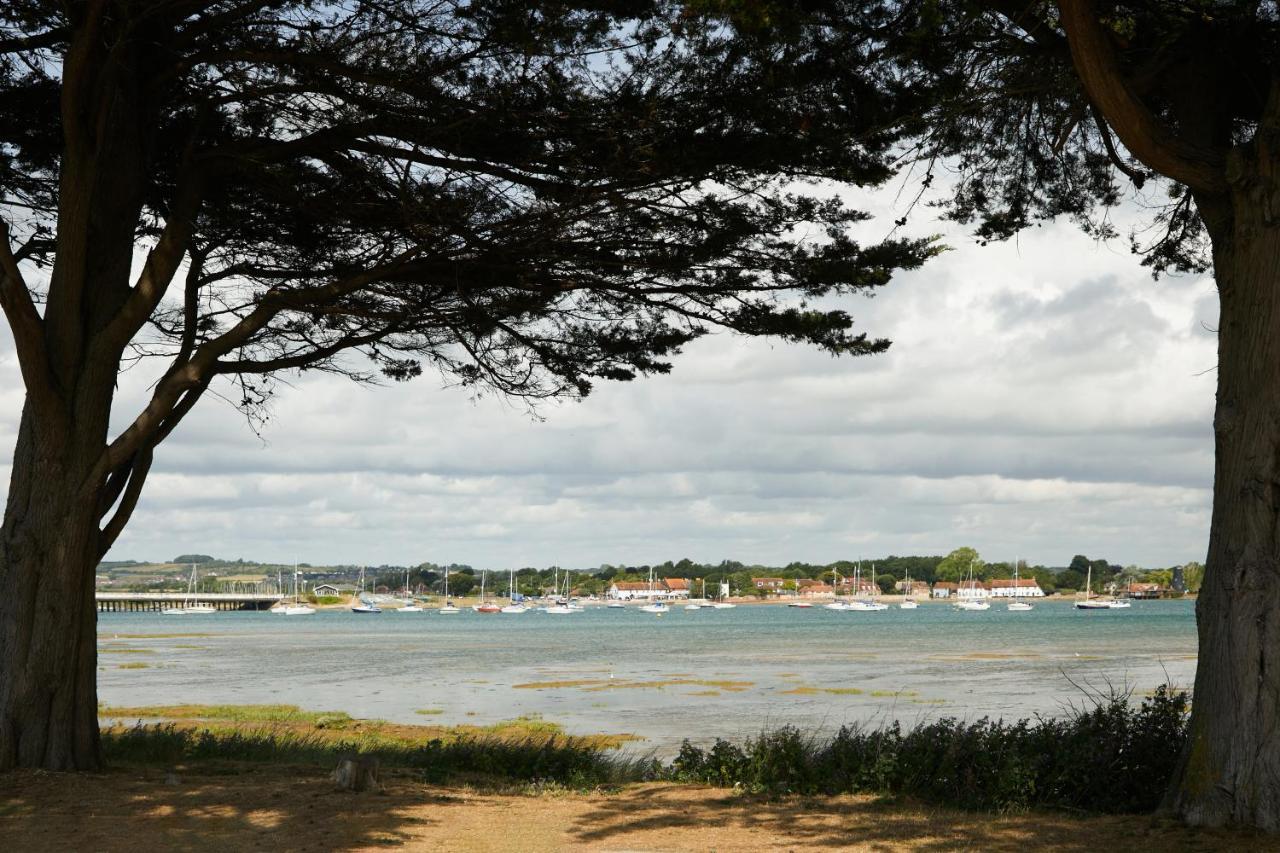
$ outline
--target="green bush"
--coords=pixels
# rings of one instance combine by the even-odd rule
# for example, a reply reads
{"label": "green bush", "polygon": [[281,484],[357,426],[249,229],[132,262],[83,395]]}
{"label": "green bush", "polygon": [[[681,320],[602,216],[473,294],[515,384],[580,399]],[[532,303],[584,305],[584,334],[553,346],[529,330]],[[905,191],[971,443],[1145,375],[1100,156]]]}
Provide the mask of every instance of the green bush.
{"label": "green bush", "polygon": [[1135,708],[1127,695],[1106,696],[1064,720],[1042,719],[1007,722],[982,719],[972,724],[949,718],[917,726],[904,733],[897,724],[870,732],[845,726],[829,741],[820,742],[789,728],[763,735],[740,748],[721,740],[706,751],[685,742],[669,771],[674,778],[771,794],[870,793],[913,796],[923,800],[970,809],[1007,812],[1039,806],[1072,808],[1098,812],[1148,812],[1156,807],[1170,779],[1187,733],[1188,695],[1162,687]]}

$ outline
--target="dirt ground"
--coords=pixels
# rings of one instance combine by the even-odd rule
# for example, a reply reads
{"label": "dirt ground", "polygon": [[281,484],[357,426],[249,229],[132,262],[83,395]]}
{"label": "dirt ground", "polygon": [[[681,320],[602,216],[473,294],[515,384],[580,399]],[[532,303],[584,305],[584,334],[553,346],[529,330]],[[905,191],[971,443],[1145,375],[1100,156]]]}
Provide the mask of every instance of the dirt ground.
{"label": "dirt ground", "polygon": [[25,772],[0,775],[0,851],[43,851],[306,851],[407,849],[429,851],[652,851],[969,850],[1150,851],[1280,850],[1280,839],[1223,831],[1190,831],[1167,821],[1144,817],[1077,817],[1055,813],[994,817],[851,797],[765,801],[724,790],[666,784],[633,785],[612,793],[583,794],[556,792],[501,793],[426,785],[405,774],[384,778],[385,792],[356,794],[337,791],[327,777],[312,768],[224,768],[222,776],[204,767],[192,772],[121,769],[98,775]]}

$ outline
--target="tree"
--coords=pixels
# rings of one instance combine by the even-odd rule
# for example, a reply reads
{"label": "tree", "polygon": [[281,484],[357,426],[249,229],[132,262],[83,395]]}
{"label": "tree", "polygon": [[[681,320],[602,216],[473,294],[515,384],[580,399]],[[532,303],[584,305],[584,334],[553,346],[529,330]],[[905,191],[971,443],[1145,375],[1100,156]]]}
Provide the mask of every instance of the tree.
{"label": "tree", "polygon": [[1183,565],[1183,582],[1185,583],[1187,591],[1193,593],[1199,593],[1206,574],[1206,568],[1203,564],[1193,561]]}
{"label": "tree", "polygon": [[[448,574],[448,584],[450,595],[465,596],[475,589],[479,584],[473,574],[462,572]],[[443,592],[443,583],[441,583],[437,591]]]}
{"label": "tree", "polygon": [[[722,25],[666,3],[439,3],[422,0],[208,0],[13,0],[0,7],[0,303],[12,332],[26,393],[0,537],[0,587],[23,592],[0,599],[0,768],[92,769],[98,766],[93,568],[128,524],[159,446],[215,384],[250,417],[263,417],[278,372],[309,369],[405,381],[431,367],[451,382],[531,399],[586,395],[593,382],[666,372],[679,347],[714,328],[810,343],[836,354],[876,354],[889,344],[854,332],[847,313],[813,306],[824,295],[871,290],[933,251],[927,242],[894,239],[858,246],[847,233],[862,214],[803,188],[813,178],[871,185],[890,177],[895,133],[865,131],[896,111],[901,87],[865,72],[871,45],[834,64],[813,35],[783,46],[733,41]],[[156,365],[150,402],[112,436],[108,424],[119,370],[145,356]]]}
{"label": "tree", "polygon": [[976,550],[967,546],[956,549],[951,552],[939,562],[935,571],[935,575],[938,580],[953,582],[957,582],[968,578],[971,569],[975,577],[980,577],[985,565]]}
{"label": "tree", "polygon": [[[948,216],[973,225],[979,241],[1003,240],[1052,218],[1067,217],[1101,239],[1119,236],[1105,211],[1141,189],[1152,217],[1128,237],[1152,274],[1212,271],[1219,293],[1214,495],[1207,557],[1197,610],[1199,655],[1188,743],[1164,808],[1197,825],[1235,824],[1280,830],[1280,736],[1272,722],[1280,715],[1280,645],[1275,640],[1275,614],[1280,608],[1279,500],[1272,485],[1280,481],[1280,223],[1275,211],[1280,192],[1280,20],[1274,4],[1231,0],[1056,0],[885,0],[880,4],[834,0],[804,6],[808,13],[850,40],[872,39],[882,51],[885,73],[897,73],[920,97],[921,111],[911,120],[914,159],[928,185],[946,176]],[[783,21],[773,3],[742,1],[752,20],[783,33],[805,25],[799,15]],[[870,8],[890,16],[872,20]]]}
{"label": "tree", "polygon": [[1085,584],[1085,576],[1078,571],[1073,569],[1067,569],[1060,572],[1055,576],[1054,581],[1057,589],[1074,591],[1082,589]]}
{"label": "tree", "polygon": [[891,574],[881,574],[876,576],[875,581],[882,594],[890,594],[894,592],[896,580],[895,576]]}

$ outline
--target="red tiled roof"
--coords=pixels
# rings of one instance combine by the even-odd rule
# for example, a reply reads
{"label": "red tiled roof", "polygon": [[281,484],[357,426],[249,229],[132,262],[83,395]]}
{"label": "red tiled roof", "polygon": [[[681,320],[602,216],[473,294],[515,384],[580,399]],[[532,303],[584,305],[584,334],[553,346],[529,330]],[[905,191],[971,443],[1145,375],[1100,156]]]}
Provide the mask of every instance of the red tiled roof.
{"label": "red tiled roof", "polygon": [[[1021,588],[1027,588],[1038,587],[1038,581],[1028,578],[1019,578],[1016,582],[1016,587]],[[990,582],[990,587],[1014,587],[1015,583],[1014,579],[995,579]]]}
{"label": "red tiled roof", "polygon": [[934,588],[949,589],[956,589],[958,584],[951,582],[939,581],[934,584]]}
{"label": "red tiled roof", "polygon": [[685,590],[689,589],[689,584],[687,579],[681,578],[667,578],[663,580],[663,584],[670,590]]}
{"label": "red tiled roof", "polygon": [[650,585],[646,582],[630,582],[624,581],[622,582],[615,582],[614,585],[618,590],[627,590],[631,591],[638,590],[648,590]]}

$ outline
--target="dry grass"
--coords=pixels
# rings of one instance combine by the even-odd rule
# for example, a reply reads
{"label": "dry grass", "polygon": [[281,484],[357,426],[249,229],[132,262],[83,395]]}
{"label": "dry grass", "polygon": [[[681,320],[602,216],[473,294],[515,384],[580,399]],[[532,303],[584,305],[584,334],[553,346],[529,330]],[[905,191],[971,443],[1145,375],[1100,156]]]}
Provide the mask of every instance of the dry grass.
{"label": "dry grass", "polygon": [[[804,685],[794,687],[780,692],[783,694],[794,695],[817,695],[821,694],[838,695],[861,695],[865,692],[858,688],[845,687],[837,688],[822,688]],[[871,695],[878,695],[874,691]]]}

